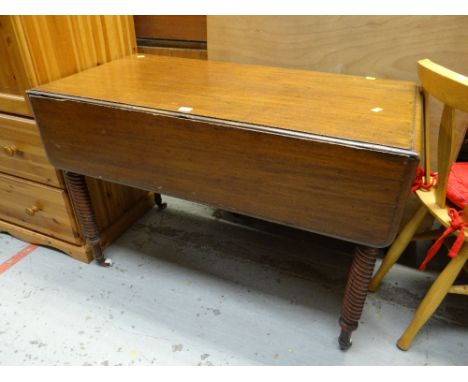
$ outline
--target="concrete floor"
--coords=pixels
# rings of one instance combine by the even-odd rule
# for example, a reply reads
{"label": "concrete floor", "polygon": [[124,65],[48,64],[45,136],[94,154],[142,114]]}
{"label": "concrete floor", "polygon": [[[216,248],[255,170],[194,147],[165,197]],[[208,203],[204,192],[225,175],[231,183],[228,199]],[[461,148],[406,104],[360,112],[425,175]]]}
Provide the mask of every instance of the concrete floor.
{"label": "concrete floor", "polygon": [[[421,273],[405,266],[397,265],[376,294],[369,295],[360,325],[353,337],[354,343],[349,352],[341,352],[337,347],[338,321],[341,301],[352,252],[351,244],[252,219],[243,218],[177,199],[165,198],[170,206],[163,213],[153,209],[106,251],[114,262],[113,268],[105,269],[94,264],[84,265],[52,249],[38,248],[0,276],[0,364],[9,365],[468,365],[468,300],[462,296],[449,296],[432,319],[423,329],[408,352],[399,351],[394,344],[409,322],[415,309],[434,277],[434,272]],[[0,233],[0,263],[4,262],[28,244]]]}

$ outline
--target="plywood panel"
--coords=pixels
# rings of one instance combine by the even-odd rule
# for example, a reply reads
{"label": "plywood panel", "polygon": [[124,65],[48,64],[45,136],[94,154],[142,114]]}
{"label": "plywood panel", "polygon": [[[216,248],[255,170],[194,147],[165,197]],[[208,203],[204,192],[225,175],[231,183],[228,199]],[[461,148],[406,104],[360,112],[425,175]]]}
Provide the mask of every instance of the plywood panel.
{"label": "plywood panel", "polygon": [[468,68],[468,16],[208,16],[208,59],[300,68],[339,73],[409,80],[417,80],[416,62],[420,59],[428,58],[461,73]]}

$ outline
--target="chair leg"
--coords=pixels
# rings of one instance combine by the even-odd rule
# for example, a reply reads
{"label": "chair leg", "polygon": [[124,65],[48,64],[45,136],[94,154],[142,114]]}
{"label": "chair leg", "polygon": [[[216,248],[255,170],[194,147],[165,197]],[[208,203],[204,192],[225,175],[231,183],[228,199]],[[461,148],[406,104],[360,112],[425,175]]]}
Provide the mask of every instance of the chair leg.
{"label": "chair leg", "polygon": [[435,311],[447,294],[463,267],[468,258],[468,245],[465,243],[457,256],[451,260],[438,277],[429,290],[419,306],[414,316],[412,321],[404,333],[400,338],[397,343],[398,348],[402,350],[408,350],[413,340],[419,331]]}
{"label": "chair leg", "polygon": [[406,248],[428,212],[427,208],[423,204],[399,234],[384,258],[383,261],[374,277],[373,277],[369,286],[369,291],[373,292],[377,289],[385,275],[400,257]]}

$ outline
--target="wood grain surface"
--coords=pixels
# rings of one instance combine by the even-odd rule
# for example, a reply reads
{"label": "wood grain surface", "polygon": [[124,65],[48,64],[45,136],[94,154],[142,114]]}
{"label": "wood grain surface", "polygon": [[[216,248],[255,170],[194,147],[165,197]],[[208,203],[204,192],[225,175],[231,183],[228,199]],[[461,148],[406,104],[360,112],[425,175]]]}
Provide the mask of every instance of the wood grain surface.
{"label": "wood grain surface", "polygon": [[144,54],[168,56],[186,58],[196,59],[200,59],[207,60],[207,53],[206,49],[191,49],[172,47],[143,46],[138,46],[138,53]]}
{"label": "wood grain surface", "polygon": [[416,64],[418,60],[428,58],[463,74],[468,66],[468,16],[208,16],[208,59],[235,62],[299,68],[347,74],[417,81]]}
{"label": "wood grain surface", "polygon": [[410,151],[356,147],[335,142],[265,131],[264,129],[242,128],[234,123],[198,121],[117,104],[111,105],[89,100],[46,97],[30,92],[30,97],[48,154],[53,164],[59,168],[115,182],[189,199],[245,214],[372,246],[385,246],[393,239],[418,161],[417,154]]}
{"label": "wood grain surface", "polygon": [[134,17],[136,36],[139,38],[173,39],[178,40],[205,41],[207,40],[207,35],[206,16],[178,16],[172,15],[168,16],[140,15]]}
{"label": "wood grain surface", "polygon": [[[152,195],[148,195],[148,192],[138,189],[117,184],[106,182],[98,179],[88,178],[86,180],[91,199],[92,205],[96,215],[96,220],[98,228],[101,232],[109,228],[128,213],[136,205],[140,203],[142,199],[147,200],[153,199],[154,206],[154,199]],[[128,222],[127,228],[130,224],[130,219],[124,220]],[[153,207],[146,203],[149,209]],[[124,232],[123,228],[120,232]]]}
{"label": "wood grain surface", "polygon": [[[66,241],[70,243],[81,243],[81,239],[80,235],[69,200],[65,191],[60,189],[43,185],[11,176],[0,174],[0,218],[16,225],[38,231],[49,236]],[[26,209],[31,209],[35,207],[38,209],[34,214],[28,213]]]}
{"label": "wood grain surface", "polygon": [[190,107],[190,116],[199,116],[239,122],[380,145],[415,151],[417,143],[414,138],[414,131],[419,122],[415,120],[417,89],[413,82],[368,79],[361,77],[251,65],[246,65],[158,56],[141,57],[137,55],[118,60],[39,87],[40,92],[66,95],[173,112],[178,112],[181,107]]}
{"label": "wood grain surface", "polygon": [[0,93],[0,111],[2,111],[17,115],[21,115],[28,116],[32,114],[27,103],[24,96],[17,95],[5,93]]}
{"label": "wood grain surface", "polygon": [[11,94],[22,97],[27,89],[77,72],[129,54],[136,53],[136,43],[132,16],[28,16],[24,15],[12,16],[0,16],[0,55],[1,59],[0,74],[0,110],[7,112],[25,115],[31,115],[25,103],[19,105],[20,98],[11,99]]}
{"label": "wood grain surface", "polygon": [[[92,261],[93,257],[89,246],[85,245],[82,241],[77,239],[77,243],[71,243],[28,228],[24,228],[20,225],[9,223],[8,221],[0,219],[0,232],[6,232],[22,240],[30,243],[52,247],[61,251],[80,261],[88,263]],[[141,217],[146,212],[154,206],[153,196],[147,193],[145,198],[145,196],[136,201],[128,210],[110,225],[105,228],[100,232],[101,240],[101,247],[104,249],[112,242],[116,240],[126,229]]]}

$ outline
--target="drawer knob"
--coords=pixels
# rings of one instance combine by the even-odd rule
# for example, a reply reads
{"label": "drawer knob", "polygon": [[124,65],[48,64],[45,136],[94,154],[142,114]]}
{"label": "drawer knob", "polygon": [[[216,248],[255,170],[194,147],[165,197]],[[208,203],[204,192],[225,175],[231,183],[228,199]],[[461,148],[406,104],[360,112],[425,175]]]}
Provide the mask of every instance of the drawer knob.
{"label": "drawer knob", "polygon": [[15,155],[17,151],[17,147],[14,145],[11,145],[7,146],[3,146],[3,150],[5,154],[9,156],[13,156]]}
{"label": "drawer knob", "polygon": [[28,214],[30,216],[34,216],[36,213],[37,212],[42,210],[42,208],[36,204],[32,207],[28,208],[25,209],[26,214]]}

